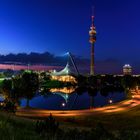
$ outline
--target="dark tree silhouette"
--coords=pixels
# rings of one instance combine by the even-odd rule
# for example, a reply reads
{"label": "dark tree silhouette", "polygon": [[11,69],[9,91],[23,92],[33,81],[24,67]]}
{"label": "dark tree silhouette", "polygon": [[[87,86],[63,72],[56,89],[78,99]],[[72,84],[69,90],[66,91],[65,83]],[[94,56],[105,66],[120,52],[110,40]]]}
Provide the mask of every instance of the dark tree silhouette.
{"label": "dark tree silhouette", "polygon": [[29,107],[29,100],[33,98],[39,87],[39,81],[38,74],[32,72],[30,73],[27,72],[23,73],[22,77],[21,81],[22,79],[22,85],[23,85],[22,89],[24,94],[24,97],[27,98],[27,107]]}
{"label": "dark tree silhouette", "polygon": [[3,94],[5,98],[9,98],[13,95],[11,95],[12,85],[12,80],[10,79],[6,80],[8,79],[5,79],[2,84],[2,89],[1,87],[2,91],[2,95]]}

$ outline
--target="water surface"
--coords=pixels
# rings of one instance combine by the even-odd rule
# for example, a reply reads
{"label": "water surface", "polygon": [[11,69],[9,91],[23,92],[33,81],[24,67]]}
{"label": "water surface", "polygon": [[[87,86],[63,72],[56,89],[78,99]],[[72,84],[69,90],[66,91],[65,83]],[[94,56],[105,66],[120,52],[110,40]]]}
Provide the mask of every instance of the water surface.
{"label": "water surface", "polygon": [[[69,88],[65,88],[67,87],[60,89],[51,89],[50,92],[45,93],[45,95],[40,95],[39,93],[34,97],[30,100],[30,107],[43,109],[56,110],[68,110],[87,109],[93,107],[101,107],[109,104],[110,99],[113,103],[118,102],[124,100],[126,96],[124,92],[117,92],[109,93],[105,96],[101,95],[100,92],[96,92],[98,93],[95,95],[90,96],[87,91],[85,91],[82,93],[78,94],[73,87]],[[21,102],[21,106],[24,107],[26,106],[26,99],[22,99]]]}

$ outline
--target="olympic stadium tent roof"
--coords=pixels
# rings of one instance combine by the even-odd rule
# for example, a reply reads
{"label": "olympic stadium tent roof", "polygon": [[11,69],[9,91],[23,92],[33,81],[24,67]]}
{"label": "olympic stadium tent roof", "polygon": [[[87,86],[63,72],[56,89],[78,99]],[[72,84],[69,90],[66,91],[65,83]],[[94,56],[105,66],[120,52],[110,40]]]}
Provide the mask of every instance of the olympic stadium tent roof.
{"label": "olympic stadium tent roof", "polygon": [[67,62],[67,64],[64,69],[58,72],[55,70],[50,74],[53,76],[63,76],[72,74],[72,72],[71,72],[69,64]]}

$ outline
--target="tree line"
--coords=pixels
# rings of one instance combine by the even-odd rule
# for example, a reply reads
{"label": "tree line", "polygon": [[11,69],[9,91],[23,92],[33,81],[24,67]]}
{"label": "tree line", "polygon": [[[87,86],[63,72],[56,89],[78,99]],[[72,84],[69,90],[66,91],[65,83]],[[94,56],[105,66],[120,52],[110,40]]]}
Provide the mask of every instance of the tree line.
{"label": "tree line", "polygon": [[2,82],[0,90],[4,96],[7,109],[12,103],[13,107],[20,105],[19,104],[20,99],[25,98],[27,99],[27,107],[29,107],[29,100],[30,100],[37,94],[35,93],[46,94],[48,93],[50,88],[56,86],[57,88],[63,86],[61,87],[68,86],[75,86],[76,88],[75,92],[79,95],[87,91],[90,97],[91,96],[96,96],[97,92],[100,92],[101,95],[106,96],[110,93],[117,92],[124,92],[128,93],[129,89],[133,89],[137,86],[140,86],[140,76],[136,77],[129,75],[121,76],[107,75],[103,76],[101,75],[91,76],[87,76],[79,75],[75,77],[77,81],[77,84],[75,85],[68,83],[68,84],[56,81],[52,81],[49,75],[45,74],[44,72],[42,73],[38,73],[31,71],[23,71],[23,72],[17,75],[10,78],[11,79],[6,79]]}

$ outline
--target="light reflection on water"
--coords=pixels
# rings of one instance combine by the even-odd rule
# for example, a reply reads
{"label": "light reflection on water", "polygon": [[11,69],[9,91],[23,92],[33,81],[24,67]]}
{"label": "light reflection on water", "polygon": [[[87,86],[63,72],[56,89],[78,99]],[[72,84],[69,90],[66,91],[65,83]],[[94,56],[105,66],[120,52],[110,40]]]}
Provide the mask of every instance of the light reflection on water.
{"label": "light reflection on water", "polygon": [[[39,95],[39,94],[30,100],[30,107],[45,109],[62,110],[82,109],[85,109],[93,107],[100,107],[109,104],[109,100],[112,100],[114,104],[114,102],[118,102],[125,99],[125,93],[121,92],[108,93],[108,95],[104,96],[103,96],[98,92],[96,95],[90,96],[87,91],[82,92],[84,93],[77,94],[74,87],[68,87],[70,88],[64,87],[66,88],[59,88],[61,89],[56,88],[50,89],[50,92],[49,92],[44,95]],[[22,99],[21,102],[21,106],[24,107],[26,106],[26,99]],[[63,107],[63,103],[65,104]]]}

